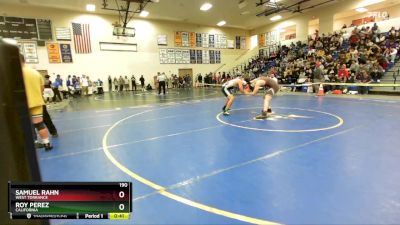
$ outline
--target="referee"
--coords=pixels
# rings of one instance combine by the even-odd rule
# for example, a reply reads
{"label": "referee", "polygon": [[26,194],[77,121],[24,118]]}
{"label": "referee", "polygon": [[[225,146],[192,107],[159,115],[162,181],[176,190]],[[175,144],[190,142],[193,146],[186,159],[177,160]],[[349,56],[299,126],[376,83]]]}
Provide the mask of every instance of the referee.
{"label": "referee", "polygon": [[159,93],[158,93],[160,96],[161,92],[161,88],[163,88],[163,92],[164,96],[166,92],[165,90],[166,82],[165,84],[166,80],[166,76],[165,73],[162,73],[157,76],[157,80],[159,84],[158,90],[159,88]]}

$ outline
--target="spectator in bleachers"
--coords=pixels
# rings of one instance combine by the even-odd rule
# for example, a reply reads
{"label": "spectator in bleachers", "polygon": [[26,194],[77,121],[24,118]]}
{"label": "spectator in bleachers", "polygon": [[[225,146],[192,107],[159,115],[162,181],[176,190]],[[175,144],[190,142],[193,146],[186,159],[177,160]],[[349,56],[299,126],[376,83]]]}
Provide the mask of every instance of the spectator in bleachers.
{"label": "spectator in bleachers", "polygon": [[[367,71],[361,71],[358,77],[357,78],[357,82],[366,84],[371,83],[371,80],[369,76]],[[369,87],[361,86],[359,86],[358,93],[363,94],[368,94]]]}
{"label": "spectator in bleachers", "polygon": [[349,73],[346,67],[346,64],[342,64],[340,70],[338,72],[338,76],[340,80],[344,83],[346,83],[348,78],[349,78]]}
{"label": "spectator in bleachers", "polygon": [[351,47],[352,46],[356,46],[359,41],[360,41],[360,37],[357,32],[356,30],[353,30],[351,35],[349,39]]}
{"label": "spectator in bleachers", "polygon": [[393,63],[394,63],[395,59],[397,55],[398,51],[396,48],[391,47],[389,48],[389,52],[390,62]]}
{"label": "spectator in bleachers", "polygon": [[375,62],[372,67],[370,72],[372,80],[377,81],[375,82],[380,82],[380,80],[384,74],[384,69],[376,62]]}
{"label": "spectator in bleachers", "polygon": [[350,69],[349,67],[351,74],[357,74],[359,71],[359,65],[357,61],[358,60],[352,60],[351,62]]}
{"label": "spectator in bleachers", "polygon": [[[248,73],[257,76],[263,70],[268,71],[271,67],[276,67],[278,72],[277,77],[282,83],[296,83],[299,77],[320,78],[323,76],[325,81],[329,79],[332,82],[350,82],[359,81],[355,78],[360,78],[361,72],[366,73],[371,81],[379,82],[383,75],[393,64],[399,54],[398,50],[399,46],[400,32],[394,28],[387,34],[381,32],[376,23],[371,27],[354,28],[350,34],[341,32],[321,36],[317,35],[314,37],[309,36],[307,44],[296,43],[292,43],[288,46],[281,46],[271,52],[268,57],[260,56],[252,60],[245,68]],[[318,68],[322,68],[321,72]],[[364,76],[361,77],[364,81]]]}
{"label": "spectator in bleachers", "polygon": [[359,56],[357,49],[354,47],[350,47],[350,52],[349,50],[351,60],[356,61],[358,60]]}

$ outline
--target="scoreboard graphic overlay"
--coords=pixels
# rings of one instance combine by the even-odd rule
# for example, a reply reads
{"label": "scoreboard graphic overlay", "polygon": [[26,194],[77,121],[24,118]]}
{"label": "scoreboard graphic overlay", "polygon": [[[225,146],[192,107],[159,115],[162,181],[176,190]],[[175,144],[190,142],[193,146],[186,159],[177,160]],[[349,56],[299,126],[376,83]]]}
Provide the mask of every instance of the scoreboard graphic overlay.
{"label": "scoreboard graphic overlay", "polygon": [[66,183],[62,182],[24,183],[19,183],[9,182],[9,201],[8,210],[11,219],[129,219],[132,209],[131,199],[132,185],[130,182],[118,182],[84,183],[70,182]]}

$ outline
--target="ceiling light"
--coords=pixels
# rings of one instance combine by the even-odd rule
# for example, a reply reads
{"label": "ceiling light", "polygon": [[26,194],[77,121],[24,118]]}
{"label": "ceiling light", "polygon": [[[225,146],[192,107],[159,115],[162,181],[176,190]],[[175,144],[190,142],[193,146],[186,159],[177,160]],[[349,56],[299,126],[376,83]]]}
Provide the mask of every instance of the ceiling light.
{"label": "ceiling light", "polygon": [[96,10],[96,6],[93,4],[87,4],[86,6],[86,10],[92,12],[94,12]]}
{"label": "ceiling light", "polygon": [[149,14],[149,12],[144,10],[142,10],[139,15],[141,17],[147,17]]}
{"label": "ceiling light", "polygon": [[281,15],[277,15],[270,18],[271,21],[275,21],[280,19],[283,17]]}
{"label": "ceiling light", "polygon": [[201,7],[200,10],[205,11],[207,11],[212,8],[212,4],[208,3],[204,3]]}
{"label": "ceiling light", "polygon": [[377,4],[386,0],[365,0],[361,1],[359,4],[358,3],[356,7],[358,8],[365,7],[371,5]]}
{"label": "ceiling light", "polygon": [[285,29],[279,29],[278,31],[282,33],[286,31]]}
{"label": "ceiling light", "polygon": [[265,5],[265,6],[270,7],[276,8],[277,4],[280,0],[270,0],[266,2]]}
{"label": "ceiling light", "polygon": [[226,23],[226,21],[221,21],[217,23],[217,26],[224,26]]}
{"label": "ceiling light", "polygon": [[356,8],[355,11],[362,13],[368,11],[368,9],[362,7],[360,8]]}

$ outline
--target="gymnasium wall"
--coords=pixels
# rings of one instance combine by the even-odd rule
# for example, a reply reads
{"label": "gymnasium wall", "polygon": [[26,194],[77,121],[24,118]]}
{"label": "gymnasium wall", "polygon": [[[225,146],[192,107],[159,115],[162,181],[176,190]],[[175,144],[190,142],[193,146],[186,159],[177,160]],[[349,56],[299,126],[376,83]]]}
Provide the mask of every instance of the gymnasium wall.
{"label": "gymnasium wall", "polygon": [[[101,78],[105,81],[109,74],[113,76],[127,75],[130,77],[133,73],[137,76],[143,74],[147,81],[152,81],[152,77],[158,72],[162,72],[178,74],[178,69],[183,68],[192,68],[194,74],[201,73],[215,72],[218,68],[233,69],[227,65],[235,66],[238,61],[248,58],[254,54],[250,50],[221,49],[221,64],[160,64],[159,59],[159,47],[157,44],[157,34],[167,34],[168,42],[168,46],[161,46],[164,48],[174,48],[174,31],[183,31],[209,33],[223,33],[227,35],[227,39],[235,40],[235,36],[249,36],[249,32],[241,29],[210,27],[183,23],[145,19],[135,19],[128,25],[136,28],[136,37],[132,38],[118,38],[112,35],[112,23],[118,20],[118,16],[102,15],[77,12],[49,8],[33,7],[23,7],[16,5],[0,4],[0,13],[6,16],[10,16],[51,19],[53,24],[53,30],[56,27],[71,27],[71,22],[90,23],[91,34],[92,54],[75,54],[73,49],[73,64],[49,64],[46,47],[38,47],[39,64],[32,64],[33,67],[40,70],[47,70],[51,74],[53,73],[60,74],[64,77],[70,74],[80,75],[87,74],[93,79]],[[99,42],[109,42],[136,43],[138,46],[138,52],[122,52],[100,51]],[[250,41],[248,37],[246,47],[250,48]],[[70,43],[72,47],[74,42],[58,42],[61,43]]]}
{"label": "gymnasium wall", "polygon": [[[353,22],[351,21],[362,18],[369,17],[371,12],[366,12],[364,13],[363,13],[355,15],[348,17],[342,17],[338,18],[334,17],[334,30],[340,30],[344,23],[345,24],[348,26]],[[389,13],[391,19],[400,17],[400,4],[398,4],[391,7],[386,8],[382,8],[374,10],[371,11],[373,12],[383,12],[385,11]],[[376,21],[382,21],[378,17]],[[396,27],[400,25],[400,24],[396,24]]]}

